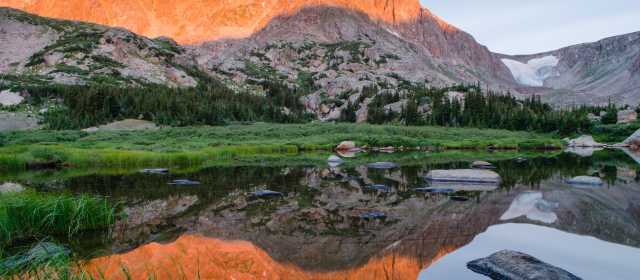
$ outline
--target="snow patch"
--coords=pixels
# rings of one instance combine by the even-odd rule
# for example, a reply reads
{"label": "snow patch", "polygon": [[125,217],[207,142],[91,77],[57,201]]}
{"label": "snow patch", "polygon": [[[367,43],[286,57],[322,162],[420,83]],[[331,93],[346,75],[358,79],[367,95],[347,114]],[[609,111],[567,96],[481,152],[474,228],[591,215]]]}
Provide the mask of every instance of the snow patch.
{"label": "snow patch", "polygon": [[502,59],[502,61],[509,69],[516,81],[523,85],[534,86],[544,86],[544,81],[549,78],[557,75],[555,68],[559,62],[558,58],[552,55],[542,57],[529,60],[526,64],[512,59]]}

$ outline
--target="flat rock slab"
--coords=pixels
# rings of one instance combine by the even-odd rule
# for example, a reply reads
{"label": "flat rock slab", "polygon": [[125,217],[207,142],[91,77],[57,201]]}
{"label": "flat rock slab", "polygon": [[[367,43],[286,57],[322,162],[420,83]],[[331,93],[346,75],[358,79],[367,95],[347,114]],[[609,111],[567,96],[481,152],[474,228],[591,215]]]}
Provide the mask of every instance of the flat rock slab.
{"label": "flat rock slab", "polygon": [[599,177],[585,176],[579,176],[568,180],[567,181],[568,184],[577,185],[599,186],[604,184],[602,180],[603,179],[597,178]]}
{"label": "flat rock slab", "polygon": [[472,271],[489,277],[495,280],[577,280],[582,279],[567,271],[549,264],[543,262],[529,255],[520,252],[505,250],[496,253],[486,258],[478,259],[470,262],[466,265]]}
{"label": "flat rock slab", "polygon": [[490,170],[470,169],[457,169],[453,170],[433,170],[429,172],[425,178],[430,181],[445,182],[453,182],[476,183],[480,183],[495,184],[500,182],[501,178],[499,174],[495,172]]}
{"label": "flat rock slab", "polygon": [[596,142],[592,136],[588,135],[585,135],[578,138],[569,141],[568,146],[571,147],[604,147],[605,145],[601,143]]}

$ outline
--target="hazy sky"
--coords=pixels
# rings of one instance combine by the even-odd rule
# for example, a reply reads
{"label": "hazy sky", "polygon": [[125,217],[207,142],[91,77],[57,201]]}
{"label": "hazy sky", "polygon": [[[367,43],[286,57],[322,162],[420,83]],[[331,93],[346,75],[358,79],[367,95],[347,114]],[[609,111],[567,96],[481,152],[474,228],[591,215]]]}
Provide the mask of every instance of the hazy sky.
{"label": "hazy sky", "polygon": [[470,33],[481,43],[489,47],[492,51],[510,54],[523,54],[534,53],[552,50],[573,44],[596,41],[610,36],[640,31],[640,0],[531,0],[527,1],[513,0],[420,0],[423,6],[429,9],[452,24]]}

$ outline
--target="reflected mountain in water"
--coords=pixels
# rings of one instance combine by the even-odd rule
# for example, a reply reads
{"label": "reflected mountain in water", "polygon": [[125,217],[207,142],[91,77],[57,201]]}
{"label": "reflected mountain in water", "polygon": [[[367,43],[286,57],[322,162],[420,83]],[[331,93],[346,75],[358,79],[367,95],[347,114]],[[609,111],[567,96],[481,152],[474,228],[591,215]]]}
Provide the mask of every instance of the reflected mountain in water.
{"label": "reflected mountain in water", "polygon": [[[640,248],[640,166],[622,151],[601,151],[587,157],[566,154],[550,157],[491,161],[502,178],[501,185],[486,189],[457,185],[455,197],[465,197],[465,201],[452,200],[449,193],[417,193],[416,188],[432,187],[423,178],[431,169],[468,169],[470,161],[431,164],[398,162],[402,167],[388,170],[369,169],[366,164],[342,167],[273,167],[267,166],[211,168],[178,176],[169,174],[93,175],[62,181],[63,189],[78,193],[95,193],[109,196],[125,204],[123,217],[118,221],[106,246],[96,246],[89,237],[71,246],[91,259],[98,251],[102,257],[94,258],[88,266],[115,272],[118,265],[126,264],[135,275],[144,275],[144,269],[160,268],[172,273],[219,273],[237,278],[299,279],[412,279],[442,257],[466,246],[492,226],[508,223],[541,225],[567,233],[591,236],[600,240]],[[581,175],[600,176],[607,183],[600,188],[578,189],[565,183],[566,179]],[[271,190],[283,193],[283,197],[256,200],[249,195],[257,190]],[[200,181],[200,186],[167,186],[166,182],[183,178]]]}

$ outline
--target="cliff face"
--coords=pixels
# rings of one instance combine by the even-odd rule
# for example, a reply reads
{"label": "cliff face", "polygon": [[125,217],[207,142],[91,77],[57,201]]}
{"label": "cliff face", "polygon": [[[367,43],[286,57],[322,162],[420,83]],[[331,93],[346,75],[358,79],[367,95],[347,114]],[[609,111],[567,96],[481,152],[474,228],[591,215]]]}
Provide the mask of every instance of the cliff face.
{"label": "cliff face", "polygon": [[124,27],[136,33],[151,37],[166,36],[173,38],[181,43],[188,44],[216,40],[224,38],[244,38],[263,28],[275,17],[292,14],[306,7],[323,5],[347,8],[363,12],[372,18],[390,23],[396,23],[413,20],[421,15],[421,8],[418,0],[226,0],[197,0],[175,1],[137,0],[128,1],[122,0],[72,0],[68,1],[52,0],[34,0],[30,1],[14,0],[1,0],[0,6],[8,6],[45,16],[98,23],[106,25]]}

